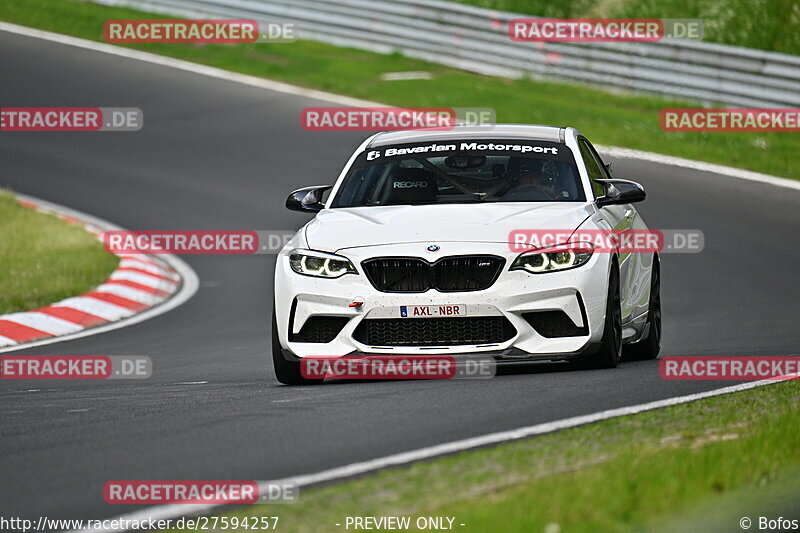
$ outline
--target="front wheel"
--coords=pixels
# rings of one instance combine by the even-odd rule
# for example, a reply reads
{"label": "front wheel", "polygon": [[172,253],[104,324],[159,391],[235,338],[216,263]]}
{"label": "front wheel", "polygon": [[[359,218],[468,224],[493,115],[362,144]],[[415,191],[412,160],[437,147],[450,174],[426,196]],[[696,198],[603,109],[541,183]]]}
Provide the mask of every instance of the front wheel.
{"label": "front wheel", "polygon": [[299,361],[292,361],[287,359],[282,352],[281,346],[279,341],[276,316],[275,312],[273,309],[272,324],[272,356],[274,369],[277,380],[281,383],[288,385],[309,385],[322,383],[323,380],[313,379],[308,379],[302,376]]}
{"label": "front wheel", "polygon": [[660,284],[660,263],[658,257],[655,255],[652,268],[650,298],[648,312],[647,332],[645,337],[636,343],[626,346],[624,352],[626,360],[650,360],[654,359],[659,355],[662,326],[661,321]]}
{"label": "front wheel", "polygon": [[588,359],[590,368],[615,368],[620,361],[622,348],[622,336],[619,269],[615,261],[611,268],[606,306],[606,312],[603,335],[599,351]]}

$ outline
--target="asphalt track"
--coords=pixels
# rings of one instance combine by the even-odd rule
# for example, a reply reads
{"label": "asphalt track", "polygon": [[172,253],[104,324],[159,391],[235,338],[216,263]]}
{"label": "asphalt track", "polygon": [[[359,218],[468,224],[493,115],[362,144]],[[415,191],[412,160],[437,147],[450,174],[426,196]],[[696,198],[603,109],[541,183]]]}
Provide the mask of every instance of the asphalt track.
{"label": "asphalt track", "polygon": [[[306,473],[458,439],[721,387],[730,383],[662,381],[655,362],[626,363],[611,371],[531,372],[482,381],[353,383],[291,388],[278,385],[268,362],[273,257],[183,256],[200,277],[200,290],[189,302],[167,314],[133,326],[95,336],[18,352],[26,354],[65,354],[149,355],[154,361],[154,376],[147,381],[0,382],[0,516],[103,519],[139,508],[104,504],[102,484],[114,479],[272,479]],[[299,110],[319,102],[30,38],[0,33],[0,106],[138,107],[144,110],[145,127],[136,133],[4,133],[0,139],[0,185],[93,214],[129,229],[286,229],[299,227],[308,217],[283,210],[285,195],[296,186],[331,182],[364,133],[309,133],[299,128]],[[642,181],[650,198],[639,208],[651,228],[701,228],[707,245],[701,254],[668,254],[662,260],[665,355],[799,355],[797,323],[800,307],[796,289],[800,260],[797,244],[800,192],[653,163],[615,161],[616,176]]]}

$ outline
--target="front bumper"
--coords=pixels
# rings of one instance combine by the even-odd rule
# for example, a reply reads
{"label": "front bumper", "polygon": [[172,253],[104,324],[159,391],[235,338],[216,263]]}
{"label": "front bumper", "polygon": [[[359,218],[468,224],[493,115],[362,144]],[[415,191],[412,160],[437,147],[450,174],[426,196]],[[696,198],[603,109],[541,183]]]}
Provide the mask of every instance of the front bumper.
{"label": "front bumper", "polygon": [[[510,253],[506,244],[441,243],[448,255],[491,254],[506,257],[506,263],[494,284],[486,290],[463,292],[386,293],[376,290],[365,276],[361,263],[365,259],[381,256],[419,257],[431,261],[431,255],[420,255],[421,244],[415,243],[382,247],[355,248],[337,252],[351,260],[359,274],[348,274],[336,279],[325,279],[299,275],[290,269],[287,249],[278,256],[275,278],[276,317],[281,348],[288,358],[300,358],[310,356],[381,355],[450,355],[483,353],[504,361],[559,360],[579,357],[591,352],[599,343],[602,336],[610,259],[608,254],[595,254],[587,264],[571,270],[541,274],[531,274],[521,271],[508,271],[517,254]],[[446,346],[391,346],[369,345],[359,341],[354,334],[361,321],[375,319],[400,319],[400,306],[444,305],[466,304],[469,317],[505,317],[515,330],[514,335],[503,342]],[[585,328],[585,334],[567,337],[546,337],[538,333],[522,315],[538,311],[563,311],[578,328]],[[289,333],[298,334],[308,319],[317,316],[345,317],[348,321],[331,342],[292,342]],[[364,304],[356,308],[348,306],[356,300]],[[421,320],[416,317],[402,320]]]}

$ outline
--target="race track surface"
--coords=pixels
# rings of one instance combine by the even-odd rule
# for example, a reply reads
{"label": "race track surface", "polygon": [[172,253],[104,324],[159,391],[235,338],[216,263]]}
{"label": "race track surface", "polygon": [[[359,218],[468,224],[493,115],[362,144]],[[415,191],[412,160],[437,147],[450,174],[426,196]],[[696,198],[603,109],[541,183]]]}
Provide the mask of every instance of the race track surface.
{"label": "race track surface", "polygon": [[[104,519],[139,507],[106,505],[101,495],[104,482],[117,479],[271,479],[312,472],[443,442],[725,386],[730,383],[662,381],[655,361],[623,364],[613,371],[536,371],[482,381],[353,383],[291,388],[276,383],[268,357],[274,256],[193,256],[183,256],[201,278],[198,294],[178,309],[140,324],[96,336],[15,352],[25,354],[65,354],[148,355],[154,360],[154,377],[143,381],[3,381],[0,385],[0,480],[0,516]],[[145,128],[135,133],[0,133],[0,185],[93,214],[129,229],[295,229],[308,218],[282,208],[287,193],[298,186],[331,183],[364,133],[314,133],[301,130],[298,115],[302,107],[324,103],[30,38],[0,33],[1,106],[141,107]],[[800,315],[796,284],[800,263],[798,246],[800,192],[658,164],[615,160],[615,176],[642,181],[649,194],[640,211],[651,228],[703,229],[707,246],[701,254],[666,254],[662,256],[664,355],[799,355],[796,317]]]}

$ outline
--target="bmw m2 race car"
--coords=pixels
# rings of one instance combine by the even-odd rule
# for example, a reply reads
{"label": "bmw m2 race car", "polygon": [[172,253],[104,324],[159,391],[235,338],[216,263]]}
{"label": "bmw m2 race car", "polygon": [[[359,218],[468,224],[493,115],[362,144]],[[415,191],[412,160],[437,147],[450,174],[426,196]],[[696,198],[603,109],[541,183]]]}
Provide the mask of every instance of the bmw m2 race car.
{"label": "bmw m2 race car", "polygon": [[575,129],[532,125],[460,126],[447,131],[418,130],[375,134],[357,148],[334,185],[307,187],[291,193],[286,204],[289,209],[317,213],[279,253],[276,266],[272,345],[274,367],[278,381],[287,384],[310,383],[300,372],[300,360],[308,356],[437,355],[484,354],[499,362],[559,361],[572,360],[594,368],[614,368],[621,359],[624,343],[626,357],[655,358],[660,348],[661,322],[658,254],[603,249],[581,236],[594,232],[648,229],[632,204],[646,199],[642,186],[631,181],[614,179],[589,141]]}

